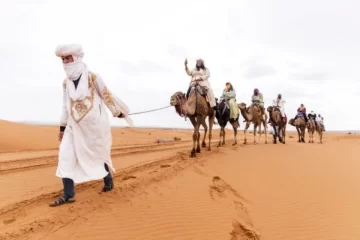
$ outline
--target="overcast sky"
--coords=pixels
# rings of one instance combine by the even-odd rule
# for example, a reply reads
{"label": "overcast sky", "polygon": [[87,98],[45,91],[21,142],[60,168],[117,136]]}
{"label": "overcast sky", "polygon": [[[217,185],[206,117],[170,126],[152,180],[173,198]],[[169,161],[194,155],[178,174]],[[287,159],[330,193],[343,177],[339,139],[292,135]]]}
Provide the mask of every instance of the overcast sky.
{"label": "overcast sky", "polygon": [[[65,76],[60,59],[56,57],[54,52],[57,45],[65,43],[82,43],[85,53],[84,60],[91,70],[101,75],[108,87],[127,104],[133,113],[169,105],[170,96],[177,91],[186,91],[190,79],[184,71],[183,59],[188,58],[190,68],[194,66],[196,58],[202,57],[211,73],[210,82],[217,96],[221,94],[226,81],[232,82],[237,92],[237,101],[249,103],[254,88],[259,88],[264,95],[266,107],[281,92],[286,102],[286,112],[290,117],[294,116],[299,105],[303,102],[309,110],[323,114],[327,130],[360,129],[360,112],[357,107],[360,102],[359,68],[360,58],[360,0],[226,0],[222,1],[208,0],[151,0],[112,1],[74,0],[0,0],[0,72],[1,76],[0,119],[16,121],[59,122],[62,99],[62,82]],[[159,112],[133,116],[134,124],[140,126],[189,127],[191,123],[179,117],[172,107]],[[127,126],[123,120],[112,119],[112,125]]]}

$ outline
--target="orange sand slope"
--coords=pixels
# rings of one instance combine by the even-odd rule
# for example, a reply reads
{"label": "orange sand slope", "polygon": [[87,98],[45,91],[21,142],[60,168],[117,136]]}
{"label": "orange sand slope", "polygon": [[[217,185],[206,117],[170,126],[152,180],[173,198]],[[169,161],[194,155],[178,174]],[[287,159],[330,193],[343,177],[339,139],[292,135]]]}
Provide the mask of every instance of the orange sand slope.
{"label": "orange sand slope", "polygon": [[[203,149],[196,159],[188,158],[191,145],[191,131],[184,130],[114,129],[112,157],[117,171],[115,175],[115,189],[108,193],[99,193],[103,182],[99,181],[76,185],[76,203],[49,209],[47,204],[61,192],[61,180],[55,177],[58,147],[57,136],[58,128],[28,125],[1,121],[0,154],[0,239],[117,239],[121,240],[136,239],[173,239],[248,240],[252,239],[291,240],[311,239],[322,240],[360,240],[360,229],[358,225],[360,218],[360,164],[358,160],[360,136],[356,135],[324,134],[324,144],[297,143],[296,133],[290,133],[286,145],[264,144],[264,135],[258,145],[252,145],[252,134],[248,138],[249,145],[232,146],[232,132],[227,130],[227,144],[220,148],[216,147],[219,132],[214,130],[212,152]],[[177,136],[181,141],[163,143],[154,143],[157,138],[171,139]]]}

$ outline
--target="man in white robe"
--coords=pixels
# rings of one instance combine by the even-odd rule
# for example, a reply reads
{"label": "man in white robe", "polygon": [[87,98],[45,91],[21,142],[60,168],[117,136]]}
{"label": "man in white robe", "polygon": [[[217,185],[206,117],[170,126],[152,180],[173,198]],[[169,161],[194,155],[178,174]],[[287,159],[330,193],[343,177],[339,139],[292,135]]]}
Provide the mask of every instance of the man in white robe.
{"label": "man in white robe", "polygon": [[207,96],[211,109],[212,107],[215,112],[216,110],[216,103],[215,96],[212,89],[209,81],[208,80],[210,76],[210,72],[208,68],[205,67],[204,60],[200,59],[196,60],[196,65],[194,69],[190,70],[189,69],[187,65],[187,60],[185,60],[185,70],[187,74],[191,77],[191,80],[187,94],[187,98],[189,94],[192,86],[197,82],[200,86],[207,88]]}
{"label": "man in white robe", "polygon": [[[285,121],[285,110],[284,106],[286,101],[282,99],[282,95],[280,94],[278,94],[277,99],[274,99],[272,104],[274,108],[275,107],[278,108],[281,114],[282,120]],[[270,122],[270,117],[269,120]]]}
{"label": "man in white robe", "polygon": [[59,139],[61,142],[59,150],[59,158],[56,176],[62,178],[64,189],[64,194],[49,205],[52,206],[57,206],[67,203],[71,203],[75,201],[74,184],[95,180],[104,179],[103,193],[113,189],[113,181],[110,170],[115,171],[113,167],[110,154],[112,141],[111,130],[105,106],[111,111],[114,117],[124,118],[132,126],[131,120],[128,116],[129,109],[120,99],[112,94],[108,89],[100,76],[89,71],[87,67],[82,61],[84,55],[81,45],[73,44],[69,45],[60,45],[56,50],[56,55],[62,59],[65,72],[67,76],[63,83],[63,104],[60,127]]}

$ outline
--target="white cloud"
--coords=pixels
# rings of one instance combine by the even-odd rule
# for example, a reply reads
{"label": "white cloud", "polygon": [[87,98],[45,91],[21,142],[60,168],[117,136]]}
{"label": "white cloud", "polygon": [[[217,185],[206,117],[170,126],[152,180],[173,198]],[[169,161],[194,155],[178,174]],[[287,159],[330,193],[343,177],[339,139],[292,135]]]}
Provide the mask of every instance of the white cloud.
{"label": "white cloud", "polygon": [[[133,112],[141,111],[168,105],[170,97],[175,91],[186,91],[189,79],[184,70],[183,61],[188,58],[190,67],[194,65],[196,58],[202,57],[211,71],[211,83],[216,95],[220,95],[226,81],[232,82],[238,93],[238,101],[249,102],[253,88],[259,88],[265,96],[266,104],[270,103],[277,93],[282,93],[287,102],[286,109],[289,116],[294,115],[298,104],[303,103],[310,109],[321,112],[325,116],[327,129],[359,129],[356,119],[360,117],[358,111],[352,111],[354,104],[360,101],[358,78],[360,74],[357,67],[360,61],[360,33],[356,30],[360,21],[358,13],[360,3],[355,0],[334,1],[316,0],[291,1],[281,0],[240,1],[234,0],[223,1],[199,0],[166,1],[162,0],[107,1],[102,3],[93,0],[71,1],[18,0],[12,1],[0,0],[0,28],[2,32],[0,40],[0,65],[2,92],[0,96],[0,118],[18,121],[31,121],[58,122],[62,96],[61,84],[64,77],[61,63],[54,53],[55,47],[62,43],[81,43],[85,51],[84,59],[92,71],[99,73],[110,88],[126,102]],[[159,112],[133,116],[136,126],[151,125],[169,127],[187,127],[191,124],[178,117],[172,108]],[[113,119],[112,124],[123,125],[123,120]]]}

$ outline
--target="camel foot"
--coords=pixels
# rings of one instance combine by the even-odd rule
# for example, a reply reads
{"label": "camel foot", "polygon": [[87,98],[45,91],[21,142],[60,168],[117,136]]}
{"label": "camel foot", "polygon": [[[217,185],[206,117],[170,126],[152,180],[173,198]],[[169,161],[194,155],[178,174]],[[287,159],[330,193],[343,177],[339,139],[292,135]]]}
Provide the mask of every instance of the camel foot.
{"label": "camel foot", "polygon": [[298,140],[299,143],[301,143],[301,140]]}
{"label": "camel foot", "polygon": [[217,147],[221,147],[221,143],[219,142],[217,146]]}
{"label": "camel foot", "polygon": [[268,144],[267,140],[266,142],[265,140],[265,144]]}
{"label": "camel foot", "polygon": [[221,142],[223,143],[220,145],[224,146],[225,144],[225,142]]}
{"label": "camel foot", "polygon": [[200,153],[201,151],[201,149],[199,145],[196,150],[197,153]]}
{"label": "camel foot", "polygon": [[285,144],[285,140],[281,143]]}
{"label": "camel foot", "polygon": [[300,141],[303,143],[305,143],[305,140],[303,139]]}
{"label": "camel foot", "polygon": [[243,144],[247,144],[247,142],[248,141],[244,140]]}
{"label": "camel foot", "polygon": [[235,141],[232,145],[235,146],[233,145],[237,145],[237,141]]}
{"label": "camel foot", "polygon": [[277,144],[277,141],[273,141],[273,144]]}
{"label": "camel foot", "polygon": [[206,143],[204,141],[202,144],[203,149],[204,148],[206,147]]}
{"label": "camel foot", "polygon": [[190,157],[192,158],[196,157],[196,152],[194,148],[191,152]]}
{"label": "camel foot", "polygon": [[208,151],[211,151],[211,147],[209,145]]}

